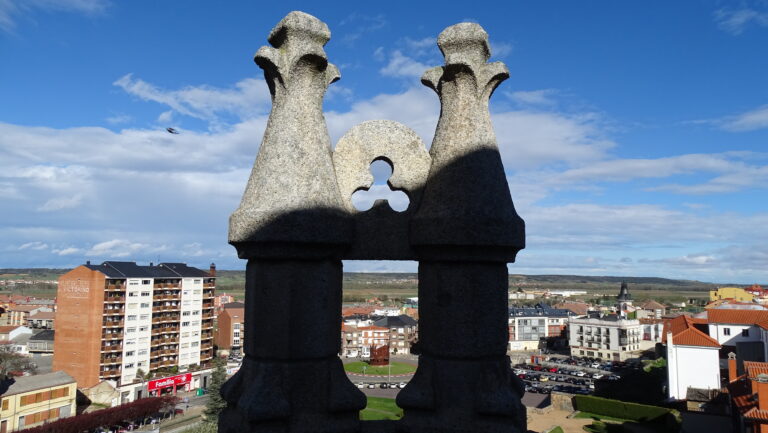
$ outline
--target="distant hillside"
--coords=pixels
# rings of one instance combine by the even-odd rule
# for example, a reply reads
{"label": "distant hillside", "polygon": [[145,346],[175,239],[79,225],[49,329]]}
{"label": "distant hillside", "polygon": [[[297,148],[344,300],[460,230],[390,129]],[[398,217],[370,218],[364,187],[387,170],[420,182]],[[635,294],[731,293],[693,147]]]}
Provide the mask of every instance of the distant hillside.
{"label": "distant hillside", "polygon": [[[705,291],[724,285],[692,280],[682,280],[654,277],[585,276],[569,275],[533,275],[509,274],[509,288],[571,289],[607,291],[617,290],[622,281],[627,281],[631,290],[686,291]],[[378,290],[394,293],[406,293],[415,292],[418,284],[416,273],[344,273],[344,290],[358,290],[368,293],[374,293]],[[69,269],[30,268],[18,269],[0,269],[0,280],[23,280],[54,281]],[[245,278],[245,270],[217,270],[217,285],[221,290],[238,292],[243,290]]]}

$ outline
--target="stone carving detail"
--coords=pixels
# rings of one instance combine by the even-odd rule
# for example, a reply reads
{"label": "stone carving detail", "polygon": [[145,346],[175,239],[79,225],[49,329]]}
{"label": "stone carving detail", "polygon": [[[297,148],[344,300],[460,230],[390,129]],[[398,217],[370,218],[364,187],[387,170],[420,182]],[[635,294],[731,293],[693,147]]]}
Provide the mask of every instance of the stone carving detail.
{"label": "stone carving detail", "polygon": [[[478,24],[462,23],[446,28],[437,39],[446,64],[426,71],[421,81],[437,92],[443,109],[429,154],[415,132],[400,124],[382,120],[365,122],[350,129],[332,152],[321,104],[328,85],[339,78],[338,70],[329,62],[322,47],[331,39],[327,25],[303,12],[290,12],[269,34],[270,47],[261,47],[254,60],[262,68],[273,99],[273,107],[256,161],[241,203],[230,219],[229,242],[236,247],[239,257],[246,259],[245,359],[239,372],[227,382],[221,393],[229,405],[219,418],[219,432],[405,432],[526,432],[521,382],[512,374],[506,354],[508,264],[524,246],[524,223],[515,211],[489,116],[488,101],[497,85],[509,76],[503,63],[487,63],[490,53],[487,34]],[[360,422],[357,412],[366,405],[365,396],[347,380],[340,360],[342,259],[419,259],[420,337],[421,353],[417,373],[396,399],[406,415],[399,422]],[[396,212],[379,200],[370,211],[358,212],[351,204],[351,193],[371,187],[370,163],[383,158],[393,166],[389,187],[406,192],[411,202],[406,212]]]}
{"label": "stone carving detail", "polygon": [[[355,235],[351,250],[344,254],[344,259],[411,260],[415,257],[408,238],[409,222],[414,210],[418,208],[422,188],[426,181],[430,165],[430,157],[422,141],[414,131],[399,123],[387,120],[373,120],[355,126],[340,139],[335,148],[333,159],[342,200],[347,210],[355,218]],[[377,200],[372,209],[360,213],[352,206],[352,193],[370,188],[374,180],[369,170],[370,164],[377,160],[386,160],[394,169],[388,183],[393,190],[406,192],[410,201],[408,209],[403,212],[395,212],[385,201]]]}

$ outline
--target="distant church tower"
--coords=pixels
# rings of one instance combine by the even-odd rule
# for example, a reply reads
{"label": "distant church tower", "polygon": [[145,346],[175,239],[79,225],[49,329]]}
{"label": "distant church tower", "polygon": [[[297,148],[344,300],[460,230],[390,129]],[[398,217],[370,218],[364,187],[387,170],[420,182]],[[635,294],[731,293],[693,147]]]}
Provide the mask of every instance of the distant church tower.
{"label": "distant church tower", "polygon": [[619,312],[628,310],[632,305],[633,302],[628,290],[628,286],[626,282],[622,282],[621,285],[620,291],[617,297],[617,303],[616,305]]}

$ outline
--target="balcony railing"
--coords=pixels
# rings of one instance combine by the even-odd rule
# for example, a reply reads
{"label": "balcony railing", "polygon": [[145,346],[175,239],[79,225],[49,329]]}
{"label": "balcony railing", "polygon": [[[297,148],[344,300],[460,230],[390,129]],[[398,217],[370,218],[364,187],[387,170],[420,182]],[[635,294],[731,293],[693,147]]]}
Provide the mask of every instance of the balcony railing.
{"label": "balcony railing", "polygon": [[153,328],[151,332],[151,335],[157,335],[169,333],[178,333],[179,331],[179,327],[162,327],[160,328]]}
{"label": "balcony railing", "polygon": [[122,351],[123,348],[122,345],[106,345],[101,347],[101,352],[109,352]]}
{"label": "balcony railing", "polygon": [[123,303],[125,300],[125,296],[105,296],[104,301],[106,303]]}
{"label": "balcony railing", "polygon": [[107,377],[119,376],[120,374],[120,369],[118,368],[111,368],[113,369],[104,370],[100,371],[100,377],[106,378]]}
{"label": "balcony railing", "polygon": [[102,322],[103,327],[123,327],[125,321],[121,320],[113,321],[114,320],[106,320]]}
{"label": "balcony railing", "polygon": [[125,291],[125,285],[123,284],[107,284],[105,288],[106,291]]}
{"label": "balcony railing", "polygon": [[156,347],[154,346],[159,346],[178,343],[179,339],[178,337],[169,337],[171,338],[167,338],[153,339],[151,342],[151,346]]}
{"label": "balcony railing", "polygon": [[101,359],[101,363],[104,364],[118,364],[122,362],[122,356],[112,357],[108,357],[102,356]]}
{"label": "balcony railing", "polygon": [[123,333],[121,332],[105,332],[107,333],[102,333],[102,339],[107,340],[115,340],[122,339],[123,337]]}

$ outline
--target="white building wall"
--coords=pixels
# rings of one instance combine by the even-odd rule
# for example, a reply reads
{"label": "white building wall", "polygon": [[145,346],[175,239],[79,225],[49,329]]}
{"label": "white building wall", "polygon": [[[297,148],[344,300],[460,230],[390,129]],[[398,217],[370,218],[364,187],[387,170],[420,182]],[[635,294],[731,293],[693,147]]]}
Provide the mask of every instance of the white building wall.
{"label": "white building wall", "polygon": [[183,278],[182,283],[181,308],[180,342],[179,349],[179,366],[181,370],[186,369],[187,365],[200,364],[200,345],[203,279],[201,278]]}
{"label": "white building wall", "polygon": [[688,388],[711,389],[720,389],[720,374],[718,348],[711,347],[685,346],[671,344],[671,333],[667,340],[669,342],[667,350],[669,389],[669,397],[678,400],[685,399]]}
{"label": "white building wall", "polygon": [[129,278],[126,282],[125,320],[123,346],[121,376],[120,383],[127,384],[133,381],[139,368],[145,372],[149,372],[149,367],[152,314],[152,297],[154,280],[145,278],[141,279]]}
{"label": "white building wall", "polygon": [[[709,323],[709,333],[711,337],[716,339],[721,345],[729,345],[734,346],[739,342],[750,342],[761,341],[762,336],[759,327],[752,325],[724,324],[717,324]],[[742,333],[744,330],[748,330],[748,336],[743,336]]]}

